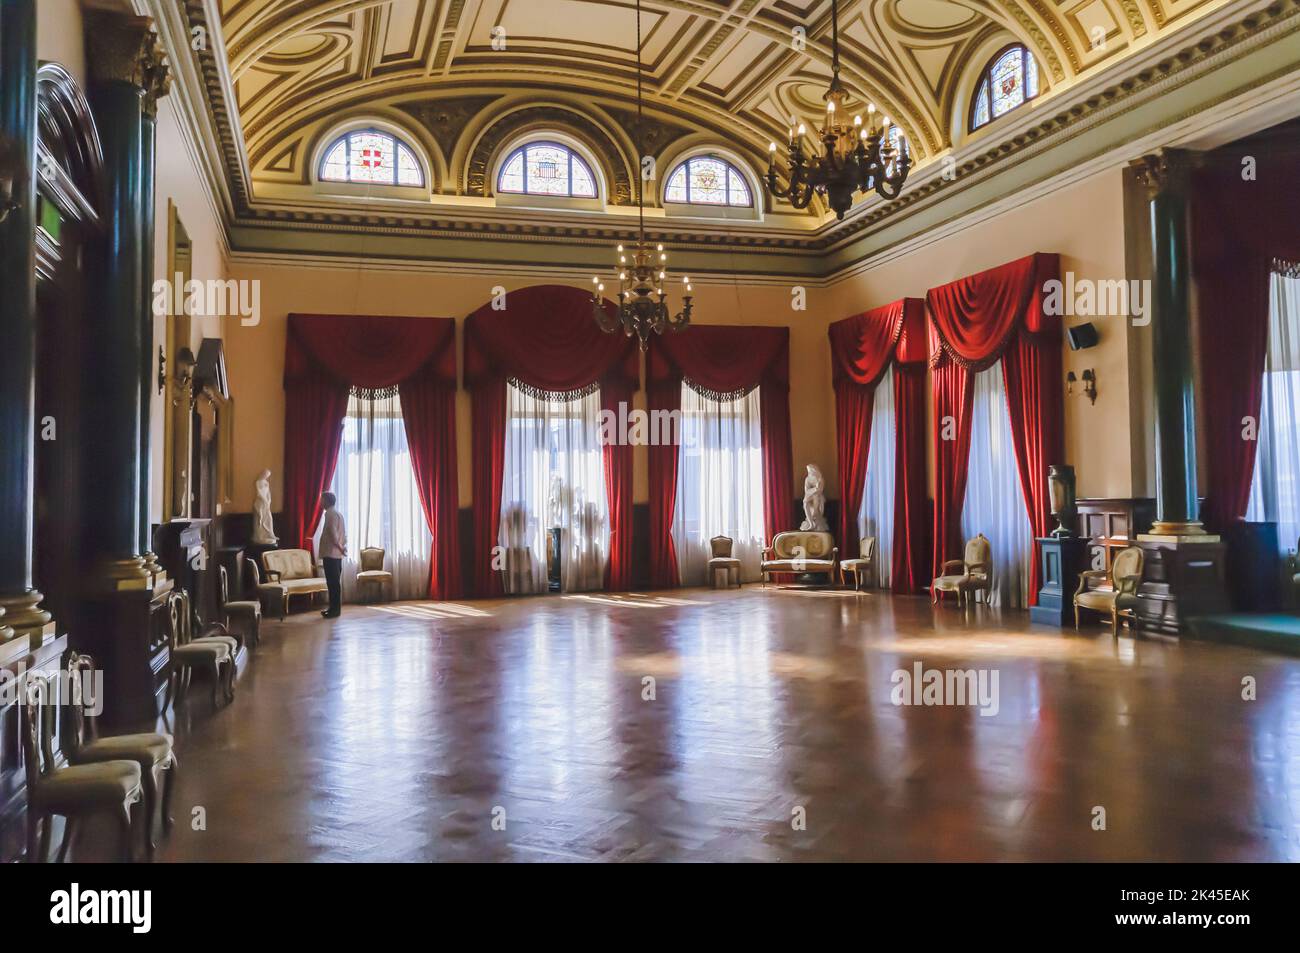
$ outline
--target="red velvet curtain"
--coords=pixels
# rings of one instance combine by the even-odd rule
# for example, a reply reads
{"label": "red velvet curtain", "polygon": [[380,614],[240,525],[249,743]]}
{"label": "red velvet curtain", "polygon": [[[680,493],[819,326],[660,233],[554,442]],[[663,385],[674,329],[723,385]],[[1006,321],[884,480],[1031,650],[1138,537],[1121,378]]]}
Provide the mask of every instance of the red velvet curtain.
{"label": "red velvet curtain", "polygon": [[434,537],[430,598],[456,598],[460,593],[456,507],[457,487],[454,400],[456,381],[454,319],[351,315],[290,314],[288,321],[284,382],[286,394],[284,515],[290,539],[300,548],[309,549],[320,516],[319,497],[331,483],[338,456],[350,388],[374,391],[398,387],[403,398],[405,425],[425,513]]}
{"label": "red velvet curtain", "polygon": [[[830,325],[828,331],[832,356],[832,378],[836,399],[838,467],[840,491],[840,550],[842,559],[858,555],[857,515],[861,507],[870,449],[870,434],[876,383],[890,365],[908,361],[924,365],[925,355],[924,301],[909,297]],[[924,405],[912,401],[896,409],[896,452],[918,420],[924,432]],[[920,500],[903,500],[903,512],[924,511],[925,483],[923,469],[919,484],[898,482],[895,486],[895,509],[900,508],[899,495],[920,490]],[[896,526],[891,562],[908,561],[910,549],[918,543],[905,537],[906,525]],[[904,587],[910,584],[911,572],[895,578],[904,580]],[[921,415],[914,420],[903,413]]]}
{"label": "red velvet curtain", "polygon": [[[590,291],[566,286],[541,285],[508,292],[503,299],[486,304],[468,317],[465,323],[464,379],[472,394],[474,417],[473,461],[476,593],[488,597],[503,592],[499,572],[492,567],[492,553],[498,542],[504,457],[506,382],[513,379],[540,390],[558,393],[579,393],[596,384],[601,387],[603,408],[617,410],[618,400],[629,399],[639,384],[639,353],[632,338],[601,331],[593,317]],[[607,577],[610,587],[626,588],[630,581],[632,514],[630,499],[632,464],[630,448],[607,447],[604,454],[612,546]],[[613,304],[605,302],[606,310],[612,312]]]}
{"label": "red velvet curtain", "polygon": [[[1035,539],[1050,531],[1047,467],[1064,456],[1061,356],[1062,338],[1060,316],[1043,313],[1044,283],[1059,276],[1059,256],[1036,254],[928,291],[927,304],[934,333],[934,364],[936,491],[934,530],[935,574],[945,559],[961,558],[960,519],[968,467],[973,387],[971,375],[1002,359],[1013,443],[1026,508]],[[1029,576],[1029,604],[1036,604],[1041,578],[1038,544],[1034,541]]]}
{"label": "red velvet curtain", "polygon": [[[1300,172],[1300,151],[1293,123],[1207,156],[1205,166],[1195,173],[1192,195],[1192,265],[1198,304],[1198,328],[1203,405],[1213,411],[1202,415],[1206,440],[1207,486],[1203,517],[1209,528],[1224,533],[1245,516],[1259,443],[1243,438],[1244,418],[1259,421],[1268,337],[1270,277],[1273,259],[1300,260],[1300,223],[1294,185]],[[1243,155],[1251,155],[1256,162],[1254,179],[1243,177]]]}
{"label": "red velvet curtain", "polygon": [[901,593],[914,593],[928,587],[930,564],[927,462],[925,444],[926,431],[925,408],[926,364],[922,362],[897,362],[894,372],[895,409],[896,419],[894,542],[892,558],[892,590]]}
{"label": "red velvet curtain", "polygon": [[[647,389],[650,412],[679,409],[681,380],[686,379],[707,390],[725,394],[743,392],[759,387],[764,489],[764,523],[768,539],[788,526],[793,500],[793,472],[789,407],[789,328],[782,327],[723,326],[692,325],[682,331],[652,338],[647,359]],[[678,447],[650,447],[651,574],[655,586],[668,587],[680,584],[675,552],[670,534],[675,503]]]}

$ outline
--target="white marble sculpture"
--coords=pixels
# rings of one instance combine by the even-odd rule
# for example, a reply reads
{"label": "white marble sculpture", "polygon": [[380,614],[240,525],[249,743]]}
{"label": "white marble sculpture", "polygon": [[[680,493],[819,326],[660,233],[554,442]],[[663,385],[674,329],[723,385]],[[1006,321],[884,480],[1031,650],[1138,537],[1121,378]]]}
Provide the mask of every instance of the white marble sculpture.
{"label": "white marble sculpture", "polygon": [[274,531],[271,504],[271,492],[269,482],[270,470],[263,470],[255,482],[255,494],[253,506],[253,526],[251,538],[252,543],[260,545],[274,545],[278,542]]}
{"label": "white marble sculpture", "polygon": [[819,468],[813,464],[808,464],[804,486],[804,501],[805,519],[800,527],[800,531],[813,531],[828,532],[830,528],[825,516],[825,483]]}

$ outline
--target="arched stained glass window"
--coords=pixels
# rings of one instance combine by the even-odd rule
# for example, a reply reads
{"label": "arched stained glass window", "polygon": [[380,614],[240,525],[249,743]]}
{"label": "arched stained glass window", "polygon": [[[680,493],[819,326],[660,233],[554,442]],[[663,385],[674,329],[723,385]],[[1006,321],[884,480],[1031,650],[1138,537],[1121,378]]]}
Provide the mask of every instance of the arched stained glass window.
{"label": "arched stained glass window", "polygon": [[497,184],[497,192],[507,193],[577,198],[597,198],[596,178],[587,162],[573,150],[559,143],[546,141],[529,143],[514,150],[502,165]]}
{"label": "arched stained glass window", "polygon": [[1037,96],[1039,91],[1038,70],[1035,59],[1023,45],[1015,44],[1003,49],[994,57],[981,75],[972,103],[969,129],[973,131]]}
{"label": "arched stained glass window", "polygon": [[665,202],[672,203],[742,207],[753,207],[753,201],[749,184],[741,172],[727,160],[714,155],[702,155],[690,158],[677,165],[668,177],[664,198]]}
{"label": "arched stained glass window", "polygon": [[320,167],[319,178],[323,181],[423,187],[425,183],[424,171],[412,148],[391,134],[375,129],[366,129],[347,133],[339,137],[326,151]]}

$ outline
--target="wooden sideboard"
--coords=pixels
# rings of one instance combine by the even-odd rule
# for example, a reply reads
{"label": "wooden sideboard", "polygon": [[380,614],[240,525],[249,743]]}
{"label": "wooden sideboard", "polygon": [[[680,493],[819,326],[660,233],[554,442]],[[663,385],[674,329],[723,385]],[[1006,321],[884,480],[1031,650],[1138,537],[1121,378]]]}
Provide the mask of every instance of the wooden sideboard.
{"label": "wooden sideboard", "polygon": [[1148,498],[1091,498],[1076,500],[1080,535],[1089,539],[1093,557],[1091,568],[1109,570],[1114,556],[1117,552],[1135,544],[1137,535],[1149,532],[1155,517],[1155,500]]}

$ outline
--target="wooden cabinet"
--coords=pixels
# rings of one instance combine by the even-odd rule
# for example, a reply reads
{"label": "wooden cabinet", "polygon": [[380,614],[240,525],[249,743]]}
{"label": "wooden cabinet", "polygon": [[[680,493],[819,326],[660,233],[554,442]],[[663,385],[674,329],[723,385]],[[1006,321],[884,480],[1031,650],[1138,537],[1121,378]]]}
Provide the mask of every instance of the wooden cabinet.
{"label": "wooden cabinet", "polygon": [[1115,553],[1134,544],[1138,535],[1149,532],[1155,515],[1155,500],[1148,498],[1094,498],[1077,500],[1080,535],[1090,540],[1092,553],[1092,568],[1109,570]]}

